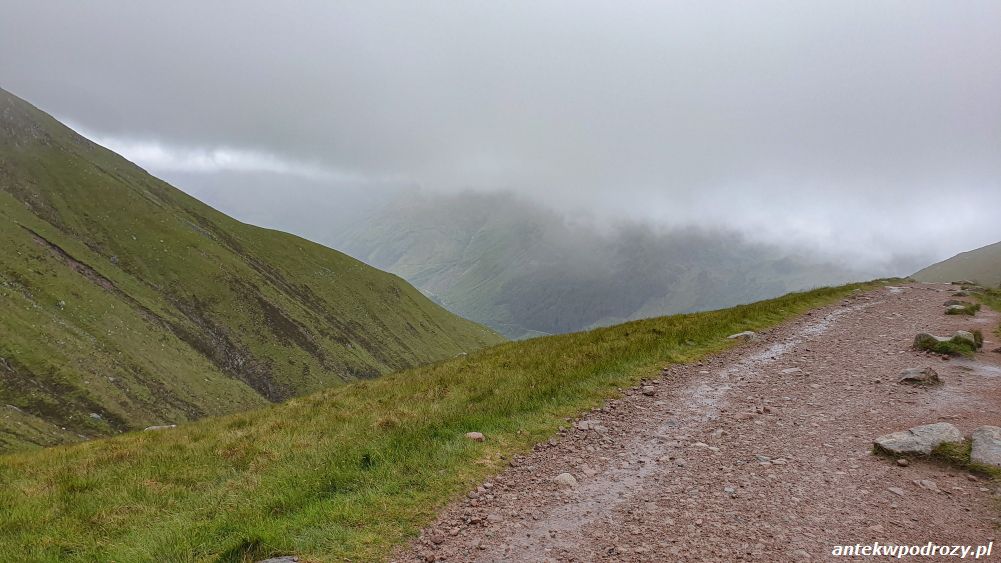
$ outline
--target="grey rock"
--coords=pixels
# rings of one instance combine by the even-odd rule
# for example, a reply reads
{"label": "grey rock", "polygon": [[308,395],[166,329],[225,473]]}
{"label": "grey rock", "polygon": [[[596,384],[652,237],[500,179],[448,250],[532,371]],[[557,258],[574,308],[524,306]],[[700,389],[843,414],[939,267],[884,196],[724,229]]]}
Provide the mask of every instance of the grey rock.
{"label": "grey rock", "polygon": [[972,439],[971,462],[984,465],[989,465],[997,467],[1001,467],[1001,427],[993,426],[981,426],[974,431],[972,435]]}
{"label": "grey rock", "polygon": [[909,368],[902,371],[899,376],[898,383],[916,385],[936,385],[942,383],[936,371],[929,367],[924,368]]}
{"label": "grey rock", "polygon": [[578,483],[575,477],[569,473],[562,473],[553,478],[554,482],[563,487],[572,488],[576,487]]}
{"label": "grey rock", "polygon": [[294,556],[282,556],[259,561],[258,563],[295,563],[299,562],[299,558]]}
{"label": "grey rock", "polygon": [[962,331],[962,330],[955,333],[952,339],[954,341],[961,340],[965,340],[977,347],[977,342],[974,334],[968,331]]}
{"label": "grey rock", "polygon": [[465,435],[466,438],[475,442],[483,442],[485,438],[482,433],[473,431],[474,432],[467,432]]}
{"label": "grey rock", "polygon": [[914,427],[904,431],[896,432],[876,438],[874,442],[876,449],[892,454],[901,455],[913,454],[924,455],[929,455],[935,448],[944,443],[963,442],[963,435],[954,425],[947,423],[936,423]]}
{"label": "grey rock", "polygon": [[966,309],[966,306],[961,304],[955,304],[947,306],[946,310],[949,311],[957,311]]}
{"label": "grey rock", "polygon": [[164,430],[174,428],[177,426],[174,424],[169,425],[157,425],[151,426],[144,428],[144,431],[155,431]]}
{"label": "grey rock", "polygon": [[967,303],[967,302],[955,299],[950,299],[950,300],[945,301],[944,306],[949,307],[958,305],[963,306],[964,306],[969,303]]}
{"label": "grey rock", "polygon": [[575,423],[575,427],[580,430],[585,431],[590,431],[603,432],[607,430],[603,425],[596,421],[590,420],[583,420]]}
{"label": "grey rock", "polygon": [[744,331],[739,333],[733,334],[727,337],[727,339],[736,340],[736,339],[749,340],[754,340],[758,338],[758,334],[753,331]]}

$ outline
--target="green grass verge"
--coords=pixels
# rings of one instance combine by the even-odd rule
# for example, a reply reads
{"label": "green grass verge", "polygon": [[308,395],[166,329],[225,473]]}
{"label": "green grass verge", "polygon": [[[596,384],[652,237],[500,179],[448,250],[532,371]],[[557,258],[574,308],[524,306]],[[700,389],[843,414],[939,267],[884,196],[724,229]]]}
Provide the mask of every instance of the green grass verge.
{"label": "green grass verge", "polygon": [[[295,554],[308,561],[378,560],[416,533],[445,504],[503,466],[505,458],[551,436],[568,418],[595,406],[668,363],[692,361],[734,345],[724,337],[743,330],[763,330],[875,284],[819,289],[725,310],[644,320],[592,331],[504,344],[450,361],[338,387],[261,410],[199,421],[172,430],[140,433],[0,457],[0,554],[14,561],[243,561],[281,554]],[[474,429],[487,435],[484,444],[465,440],[463,434]]]}
{"label": "green grass verge", "polygon": [[975,294],[979,300],[990,308],[1001,313],[1001,289],[984,289]]}

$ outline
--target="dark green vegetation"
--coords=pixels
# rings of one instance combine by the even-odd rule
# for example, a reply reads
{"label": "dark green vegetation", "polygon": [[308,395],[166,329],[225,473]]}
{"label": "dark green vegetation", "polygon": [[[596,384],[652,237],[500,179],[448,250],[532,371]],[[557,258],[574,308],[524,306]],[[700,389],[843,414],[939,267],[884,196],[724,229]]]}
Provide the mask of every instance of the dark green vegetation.
{"label": "dark green vegetation", "polygon": [[932,459],[951,466],[956,467],[994,479],[1001,479],[1001,468],[971,462],[972,440],[968,438],[961,442],[951,443],[947,442],[940,445],[933,451],[931,455]]}
{"label": "dark green vegetation", "polygon": [[187,196],[115,154],[84,139],[27,103],[0,89],[0,450],[34,444],[45,445],[256,407],[334,385],[456,356],[503,340],[496,334],[443,310],[398,277],[374,269],[347,256],[296,237],[239,223]]}
{"label": "dark green vegetation", "polygon": [[[312,561],[376,561],[430,520],[439,507],[506,463],[501,459],[548,438],[570,417],[597,405],[621,388],[657,373],[665,363],[691,361],[735,344],[724,337],[743,330],[762,330],[814,308],[837,301],[861,287],[849,286],[811,291],[726,310],[645,320],[587,332],[504,344],[449,361],[338,387],[261,410],[200,421],[162,432],[146,432],[0,457],[0,552],[12,560],[226,561],[293,553]],[[465,431],[483,431],[487,441],[478,444],[464,438]]]}
{"label": "dark green vegetation", "polygon": [[916,349],[948,356],[972,356],[983,344],[983,336],[981,330],[973,330],[974,341],[972,342],[967,338],[963,338],[955,336],[947,340],[940,340],[931,335],[925,334],[918,335],[915,339],[914,346]]}
{"label": "dark green vegetation", "polygon": [[955,280],[969,280],[987,287],[998,287],[1001,282],[1001,241],[978,249],[962,253],[948,259],[925,268],[916,273],[912,277],[921,282],[935,282],[946,283]]}
{"label": "dark green vegetation", "polygon": [[752,244],[733,234],[694,230],[657,231],[636,225],[598,230],[591,221],[573,222],[554,212],[506,193],[463,193],[451,195],[407,191],[394,200],[320,238],[373,265],[397,273],[453,311],[491,327],[511,338],[570,332],[642,318],[720,308],[781,295],[788,292],[873,277],[760,245]]}
{"label": "dark green vegetation", "polygon": [[951,315],[963,315],[974,316],[981,308],[981,304],[967,304],[959,308],[949,308],[946,310],[946,314]]}
{"label": "dark green vegetation", "polygon": [[976,293],[977,298],[981,300],[982,303],[995,310],[1001,312],[1001,290],[997,289],[982,289]]}

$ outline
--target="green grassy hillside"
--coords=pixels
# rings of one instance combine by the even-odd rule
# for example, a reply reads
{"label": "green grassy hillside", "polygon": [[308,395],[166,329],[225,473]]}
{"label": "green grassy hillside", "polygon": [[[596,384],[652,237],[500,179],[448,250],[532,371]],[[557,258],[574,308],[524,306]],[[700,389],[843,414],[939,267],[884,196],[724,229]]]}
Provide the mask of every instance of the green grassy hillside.
{"label": "green grassy hillside", "polygon": [[334,385],[447,358],[502,341],[498,335],[443,310],[398,277],[377,270],[340,253],[296,237],[239,223],[191,198],[115,154],[88,141],[14,95],[0,89],[0,450],[31,445],[46,445],[251,408]]}
{"label": "green grassy hillside", "polygon": [[989,287],[999,287],[1001,283],[1001,241],[975,250],[961,253],[953,257],[923,269],[911,276],[919,281],[928,282],[948,282],[962,280],[968,280]]}
{"label": "green grassy hillside", "polygon": [[[744,329],[760,330],[851,294],[864,285],[815,290],[727,310],[644,320],[592,331],[504,344],[446,362],[342,386],[276,406],[225,417],[207,419],[162,432],[146,432],[0,457],[0,554],[18,561],[247,561],[279,554],[296,554],[308,561],[374,561],[382,558],[431,519],[438,508],[505,463],[500,456],[524,450],[552,434],[570,416],[582,412],[643,377],[654,375],[665,363],[694,360],[734,344],[724,337]],[[487,441],[478,444],[463,438],[465,431],[483,431]]]}
{"label": "green grassy hillside", "polygon": [[575,223],[550,210],[507,193],[472,193],[444,194],[403,192],[396,200],[380,206],[363,220],[328,229],[329,237],[322,239],[373,265],[399,274],[454,312],[491,327],[511,338],[570,332],[661,315],[715,309],[782,295],[789,292],[873,277],[810,258],[749,242],[731,233],[691,230],[661,232],[635,225],[598,231],[590,222]]}

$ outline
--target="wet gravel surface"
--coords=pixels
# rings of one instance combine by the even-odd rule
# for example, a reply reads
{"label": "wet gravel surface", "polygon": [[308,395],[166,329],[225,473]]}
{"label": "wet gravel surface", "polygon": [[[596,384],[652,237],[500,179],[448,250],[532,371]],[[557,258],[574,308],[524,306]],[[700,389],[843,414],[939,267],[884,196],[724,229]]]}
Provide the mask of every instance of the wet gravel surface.
{"label": "wet gravel surface", "polygon": [[[879,542],[910,544],[984,544],[996,538],[1001,512],[992,484],[963,471],[920,459],[903,466],[870,452],[873,437],[921,424],[951,422],[967,435],[980,424],[1001,425],[1001,354],[992,353],[997,315],[986,308],[975,317],[944,315],[943,303],[956,290],[952,286],[916,284],[862,293],[767,332],[755,340],[697,364],[671,366],[620,398],[576,421],[573,428],[512,462],[512,466],[443,511],[438,520],[395,558],[399,561],[784,561],[829,559],[833,545]],[[982,329],[988,341],[974,359],[948,360],[910,350],[911,341],[918,331],[944,335],[975,328]],[[933,367],[945,382],[937,388],[917,388],[897,383],[897,374],[907,367]],[[577,484],[560,484],[553,479],[567,472]]]}

